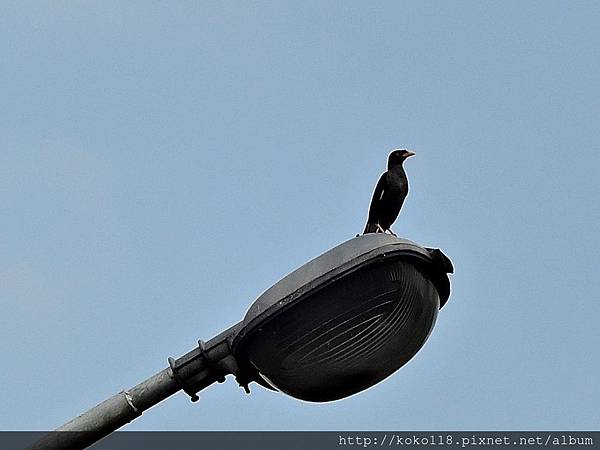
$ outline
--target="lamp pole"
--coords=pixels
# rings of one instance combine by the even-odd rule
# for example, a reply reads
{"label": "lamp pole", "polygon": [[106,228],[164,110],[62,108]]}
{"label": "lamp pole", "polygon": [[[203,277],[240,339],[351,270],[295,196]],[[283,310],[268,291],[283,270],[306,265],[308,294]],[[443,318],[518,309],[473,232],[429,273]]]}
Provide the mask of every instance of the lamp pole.
{"label": "lamp pole", "polygon": [[[231,353],[231,341],[241,324],[237,324],[206,343],[199,341],[199,346],[177,359],[169,358],[169,366],[128,390],[121,391],[46,435],[27,450],[77,450],[86,448],[126,424],[141,416],[143,412],[182,389],[196,402],[199,398],[196,393],[215,382],[223,382],[226,374],[238,374],[237,364]],[[247,389],[247,384],[243,386]]]}

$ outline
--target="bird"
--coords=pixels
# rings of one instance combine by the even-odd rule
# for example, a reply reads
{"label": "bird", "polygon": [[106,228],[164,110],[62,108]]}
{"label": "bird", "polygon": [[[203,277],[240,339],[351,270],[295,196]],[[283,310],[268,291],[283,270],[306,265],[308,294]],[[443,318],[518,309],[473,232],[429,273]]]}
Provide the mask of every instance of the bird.
{"label": "bird", "polygon": [[395,149],[388,155],[387,171],[382,174],[375,188],[369,209],[368,218],[363,234],[372,233],[385,232],[389,231],[392,235],[397,236],[391,229],[391,225],[395,222],[406,198],[409,190],[408,180],[403,166],[404,160],[416,154],[406,149]]}

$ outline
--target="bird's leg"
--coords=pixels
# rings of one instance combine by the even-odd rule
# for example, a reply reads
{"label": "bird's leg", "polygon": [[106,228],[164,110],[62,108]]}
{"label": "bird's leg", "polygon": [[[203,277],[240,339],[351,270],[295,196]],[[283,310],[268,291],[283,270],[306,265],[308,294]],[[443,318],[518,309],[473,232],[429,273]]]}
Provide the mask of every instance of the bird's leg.
{"label": "bird's leg", "polygon": [[383,233],[385,233],[385,231],[379,224],[378,222],[377,227],[377,228],[376,232],[380,232],[379,231]]}

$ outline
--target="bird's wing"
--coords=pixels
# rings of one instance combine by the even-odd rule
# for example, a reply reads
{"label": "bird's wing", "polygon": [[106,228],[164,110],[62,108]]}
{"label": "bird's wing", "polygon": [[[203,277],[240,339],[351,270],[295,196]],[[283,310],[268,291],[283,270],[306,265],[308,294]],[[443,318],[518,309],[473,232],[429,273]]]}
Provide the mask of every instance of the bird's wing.
{"label": "bird's wing", "polygon": [[374,191],[369,209],[367,223],[363,232],[363,234],[377,232],[380,219],[382,201],[387,185],[387,172],[384,172],[379,179]]}
{"label": "bird's wing", "polygon": [[370,216],[377,211],[380,203],[383,197],[387,184],[387,172],[385,172],[380,177],[374,191],[370,207],[369,216]]}

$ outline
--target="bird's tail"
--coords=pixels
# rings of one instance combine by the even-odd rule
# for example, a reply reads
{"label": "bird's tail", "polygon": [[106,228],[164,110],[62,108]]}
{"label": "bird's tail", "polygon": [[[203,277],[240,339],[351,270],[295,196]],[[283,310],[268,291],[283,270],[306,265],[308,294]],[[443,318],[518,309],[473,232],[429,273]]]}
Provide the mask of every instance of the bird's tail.
{"label": "bird's tail", "polygon": [[363,234],[372,233],[376,233],[377,231],[377,224],[375,223],[367,222],[366,226],[363,232]]}

